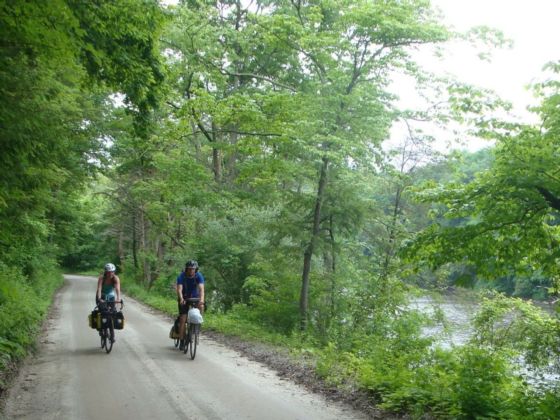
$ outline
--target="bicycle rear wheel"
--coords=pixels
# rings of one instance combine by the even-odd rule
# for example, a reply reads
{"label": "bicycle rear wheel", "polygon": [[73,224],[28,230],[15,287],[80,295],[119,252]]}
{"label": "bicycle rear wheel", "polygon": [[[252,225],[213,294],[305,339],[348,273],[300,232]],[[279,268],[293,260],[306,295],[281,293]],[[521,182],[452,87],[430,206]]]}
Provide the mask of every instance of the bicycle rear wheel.
{"label": "bicycle rear wheel", "polygon": [[197,347],[198,339],[199,324],[189,324],[190,349],[190,356],[193,361],[195,359]]}
{"label": "bicycle rear wheel", "polygon": [[186,332],[185,333],[184,344],[183,351],[185,355],[188,351],[191,343],[190,328],[191,327],[188,327]]}

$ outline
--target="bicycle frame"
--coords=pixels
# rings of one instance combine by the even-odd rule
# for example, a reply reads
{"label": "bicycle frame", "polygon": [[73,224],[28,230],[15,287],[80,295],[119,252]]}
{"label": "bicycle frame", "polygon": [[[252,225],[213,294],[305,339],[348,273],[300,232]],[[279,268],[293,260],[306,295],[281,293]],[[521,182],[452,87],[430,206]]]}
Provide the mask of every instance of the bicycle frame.
{"label": "bicycle frame", "polygon": [[116,304],[120,302],[121,308],[120,306],[121,311],[124,305],[123,300],[119,301],[99,302],[96,307],[100,312],[102,320],[102,326],[100,331],[101,343],[101,348],[106,350],[106,353],[110,353],[112,349],[114,342],[114,315],[117,311],[116,308]]}
{"label": "bicycle frame", "polygon": [[[184,338],[182,339],[183,343],[183,351],[185,355],[188,351],[192,360],[194,360],[198,343],[198,339],[200,330],[200,324],[194,324],[188,322],[188,314],[187,317],[187,321],[185,324]],[[195,308],[200,301],[200,298],[191,298],[187,299],[186,298],[187,314],[190,309]]]}

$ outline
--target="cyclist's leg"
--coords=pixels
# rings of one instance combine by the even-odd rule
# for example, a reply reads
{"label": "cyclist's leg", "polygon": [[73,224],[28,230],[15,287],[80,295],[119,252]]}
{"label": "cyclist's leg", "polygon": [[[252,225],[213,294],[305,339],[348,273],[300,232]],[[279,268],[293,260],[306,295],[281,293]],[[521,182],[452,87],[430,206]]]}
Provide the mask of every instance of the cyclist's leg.
{"label": "cyclist's leg", "polygon": [[185,326],[187,315],[187,305],[182,305],[178,304],[179,316],[180,314],[179,321],[179,336],[181,341],[180,346],[181,351],[184,347],[185,330]]}
{"label": "cyclist's leg", "polygon": [[180,316],[179,327],[179,336],[181,340],[181,350],[184,345],[186,333],[186,320],[187,316],[186,315],[182,315]]}
{"label": "cyclist's leg", "polygon": [[109,339],[114,343],[116,341],[115,337],[114,328],[114,315],[116,311],[115,306],[115,302],[113,301],[109,303],[110,307],[110,311],[109,309],[110,315],[110,320],[109,325],[110,335]]}
{"label": "cyclist's leg", "polygon": [[[105,348],[107,336],[106,331],[106,327],[105,322],[104,324],[102,320],[99,331],[99,332],[101,344],[101,349]],[[101,318],[103,320],[105,316],[105,313],[107,309],[106,307],[106,303],[99,303],[98,307]],[[103,300],[104,296],[102,296]]]}

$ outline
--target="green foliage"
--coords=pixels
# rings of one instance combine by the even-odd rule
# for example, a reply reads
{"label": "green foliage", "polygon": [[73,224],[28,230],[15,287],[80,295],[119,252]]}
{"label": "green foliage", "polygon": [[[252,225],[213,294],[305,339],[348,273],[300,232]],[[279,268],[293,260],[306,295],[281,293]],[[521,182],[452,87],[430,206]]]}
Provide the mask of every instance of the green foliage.
{"label": "green foliage", "polygon": [[560,407],[558,403],[560,396],[560,390],[557,384],[555,387],[544,390],[529,390],[523,393],[518,393],[510,402],[511,411],[516,415],[511,417],[529,419],[554,419],[560,417]]}
{"label": "green foliage", "polygon": [[117,261],[115,257],[117,253],[110,229],[110,223],[106,219],[110,203],[102,192],[108,180],[99,176],[97,182],[90,184],[90,188],[83,193],[79,198],[65,201],[63,206],[65,218],[57,223],[60,227],[56,230],[57,243],[60,243],[61,265],[68,269],[81,272],[94,269],[98,271],[107,261]]}
{"label": "green foliage", "polygon": [[164,16],[158,1],[152,0],[121,0],[110,2],[95,3],[70,0],[67,4],[78,25],[68,29],[76,44],[77,53],[89,75],[93,78],[107,83],[126,95],[126,101],[133,106],[128,109],[136,118],[138,134],[144,136],[150,109],[156,107],[159,100],[157,91],[164,77],[158,49],[158,39],[164,20]]}
{"label": "green foliage", "polygon": [[288,265],[283,264],[283,260],[280,255],[269,256],[267,260],[256,261],[251,267],[252,275],[245,280],[242,290],[249,296],[250,320],[255,324],[264,326],[273,331],[289,336],[295,329],[299,320],[299,313],[297,304],[299,279],[296,270]]}
{"label": "green foliage", "polygon": [[29,279],[24,276],[19,268],[10,267],[0,262],[0,379],[0,389],[4,387],[4,374],[28,353],[34,346],[42,322],[51,303],[51,298],[54,292],[62,283],[62,275],[48,265],[43,264],[40,279]]}
{"label": "green foliage", "polygon": [[560,373],[559,357],[560,341],[560,320],[547,314],[539,308],[518,298],[507,298],[501,295],[497,295],[490,298],[484,298],[479,311],[474,319],[475,333],[472,339],[477,345],[510,354],[512,358],[516,356],[521,356],[528,367],[534,370],[544,369],[545,373],[550,366]]}
{"label": "green foliage", "polygon": [[464,347],[459,353],[456,382],[453,384],[458,406],[460,407],[461,417],[470,418],[488,417],[493,418],[499,417],[506,418],[510,417],[509,413],[509,397],[515,392],[515,387],[521,385],[520,381],[514,379],[509,365],[501,354],[475,347]]}

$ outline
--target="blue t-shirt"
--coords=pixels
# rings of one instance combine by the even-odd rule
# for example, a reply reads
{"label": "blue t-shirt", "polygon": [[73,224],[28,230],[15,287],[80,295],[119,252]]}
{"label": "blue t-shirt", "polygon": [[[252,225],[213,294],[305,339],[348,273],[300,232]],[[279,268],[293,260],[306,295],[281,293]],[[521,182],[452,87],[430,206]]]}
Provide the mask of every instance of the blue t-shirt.
{"label": "blue t-shirt", "polygon": [[205,284],[204,276],[200,272],[196,272],[193,278],[188,278],[183,270],[177,278],[177,285],[181,284],[183,285],[182,294],[185,299],[190,298],[196,298],[200,297],[199,295],[198,284]]}

